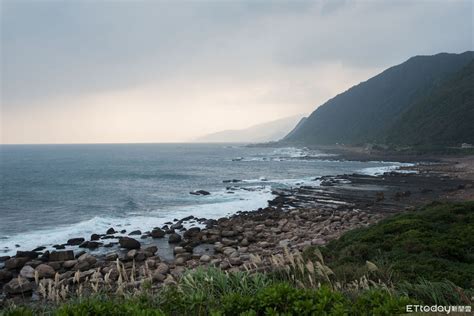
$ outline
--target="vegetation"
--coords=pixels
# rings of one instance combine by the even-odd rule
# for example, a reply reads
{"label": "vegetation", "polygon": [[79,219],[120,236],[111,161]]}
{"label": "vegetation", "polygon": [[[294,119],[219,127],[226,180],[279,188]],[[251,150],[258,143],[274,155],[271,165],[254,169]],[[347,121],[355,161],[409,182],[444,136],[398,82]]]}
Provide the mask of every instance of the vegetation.
{"label": "vegetation", "polygon": [[459,145],[463,142],[474,143],[474,129],[472,125],[474,119],[473,92],[472,85],[474,66],[473,68],[474,51],[461,54],[439,54],[432,56],[416,56],[401,64],[388,69],[380,74],[338,95],[315,110],[307,119],[284,138],[283,142],[302,144],[339,144],[377,143],[420,146],[443,145]]}
{"label": "vegetation", "polygon": [[474,288],[474,201],[463,203],[434,203],[418,211],[396,215],[368,228],[354,230],[344,234],[341,238],[330,243],[322,250],[330,267],[338,274],[350,279],[358,276],[358,271],[353,267],[362,265],[367,261],[373,262],[390,272],[390,278],[394,281],[411,281],[421,278],[432,281],[440,281],[449,280],[460,287],[469,288]]}
{"label": "vegetation", "polygon": [[387,142],[392,143],[418,146],[426,144],[430,144],[431,146],[467,143],[472,143],[474,139],[474,92],[473,82],[474,81],[474,60],[434,92],[413,105],[400,117],[388,133]]}
{"label": "vegetation", "polygon": [[[474,295],[473,287],[474,265],[474,202],[460,203],[434,203],[422,209],[394,216],[370,227],[351,231],[324,247],[311,247],[302,254],[285,249],[284,253],[273,256],[267,273],[253,271],[229,273],[213,268],[188,271],[176,284],[153,290],[150,284],[144,284],[139,288],[122,287],[114,293],[97,291],[90,295],[77,294],[75,298],[26,307],[11,306],[3,311],[3,315],[240,315],[390,315],[404,313],[406,304],[471,305]],[[256,264],[262,260],[255,255],[251,260]]]}

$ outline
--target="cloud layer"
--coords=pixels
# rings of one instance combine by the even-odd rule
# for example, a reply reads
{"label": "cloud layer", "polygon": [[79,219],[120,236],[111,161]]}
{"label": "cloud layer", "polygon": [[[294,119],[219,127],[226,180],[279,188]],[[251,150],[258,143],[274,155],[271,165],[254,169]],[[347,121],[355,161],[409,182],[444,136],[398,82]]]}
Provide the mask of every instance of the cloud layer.
{"label": "cloud layer", "polygon": [[443,52],[460,52],[473,49],[473,6],[471,1],[399,1],[395,2],[313,1],[232,1],[227,2],[115,1],[21,1],[3,0],[1,14],[2,143],[97,142],[137,142],[186,141],[199,135],[223,129],[240,128],[294,114],[309,112],[332,96],[392,65],[402,62],[413,55]]}

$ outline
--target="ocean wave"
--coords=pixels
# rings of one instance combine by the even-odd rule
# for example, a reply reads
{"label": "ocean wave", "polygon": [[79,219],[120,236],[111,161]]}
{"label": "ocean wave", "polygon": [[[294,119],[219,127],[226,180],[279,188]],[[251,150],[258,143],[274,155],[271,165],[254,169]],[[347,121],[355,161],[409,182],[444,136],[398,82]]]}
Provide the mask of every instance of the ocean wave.
{"label": "ocean wave", "polygon": [[[251,190],[244,190],[240,188],[232,194],[228,194],[225,189],[204,197],[199,197],[201,204],[171,207],[140,214],[136,212],[120,217],[112,217],[99,215],[87,220],[66,225],[20,233],[10,236],[3,236],[0,247],[0,255],[14,255],[17,250],[30,250],[40,246],[43,246],[50,250],[54,249],[52,245],[65,243],[70,238],[82,237],[88,240],[91,234],[95,233],[99,234],[104,233],[108,228],[113,227],[119,231],[126,228],[127,233],[136,230],[147,231],[162,225],[166,222],[171,221],[175,218],[180,219],[190,215],[211,219],[226,216],[241,210],[247,211],[265,207],[272,198],[271,188],[267,186],[250,186]],[[65,246],[70,249],[76,248]]]}

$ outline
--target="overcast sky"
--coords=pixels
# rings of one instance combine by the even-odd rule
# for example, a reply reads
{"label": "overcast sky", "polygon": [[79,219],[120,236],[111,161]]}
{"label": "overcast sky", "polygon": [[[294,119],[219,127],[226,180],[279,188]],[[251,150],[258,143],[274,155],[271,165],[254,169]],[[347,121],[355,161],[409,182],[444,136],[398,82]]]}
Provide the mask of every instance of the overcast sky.
{"label": "overcast sky", "polygon": [[1,142],[6,143],[158,142],[188,141],[204,134],[225,129],[236,129],[300,113],[308,114],[331,97],[393,65],[401,63],[412,56],[449,52],[458,53],[473,49],[473,1],[269,1],[20,1],[1,0]]}

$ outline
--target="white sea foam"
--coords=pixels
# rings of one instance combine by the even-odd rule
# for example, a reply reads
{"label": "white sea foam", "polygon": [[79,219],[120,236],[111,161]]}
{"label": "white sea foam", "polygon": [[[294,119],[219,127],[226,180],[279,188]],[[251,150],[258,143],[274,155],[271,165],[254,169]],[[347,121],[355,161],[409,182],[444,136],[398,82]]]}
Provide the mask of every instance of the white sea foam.
{"label": "white sea foam", "polygon": [[[255,186],[247,188],[254,191],[242,190],[244,189],[236,190],[233,194],[229,194],[224,191],[214,192],[208,196],[200,196],[196,197],[200,202],[209,201],[207,203],[188,206],[172,207],[165,210],[158,210],[144,214],[139,214],[136,212],[125,217],[117,217],[97,216],[85,221],[68,225],[22,233],[7,237],[0,242],[0,255],[14,255],[17,249],[26,250],[30,250],[40,246],[44,246],[48,249],[53,249],[51,245],[65,243],[69,238],[83,237],[87,239],[94,233],[104,233],[108,228],[113,227],[119,231],[125,228],[129,232],[136,230],[146,231],[150,230],[154,227],[163,225],[166,222],[171,221],[175,218],[179,219],[191,215],[210,219],[226,216],[240,210],[250,211],[267,206],[267,201],[272,199],[272,196],[270,187]],[[14,245],[20,245],[19,249]]]}
{"label": "white sea foam", "polygon": [[308,161],[320,159],[320,158],[336,156],[337,155],[320,152],[321,151],[310,150],[306,148],[287,147],[285,148],[278,148],[274,150],[266,156],[240,157],[233,158],[232,161],[254,162],[277,161],[301,161],[308,160]]}
{"label": "white sea foam", "polygon": [[374,167],[364,168],[356,172],[356,173],[373,176],[377,176],[382,175],[385,173],[391,172],[404,173],[417,173],[417,171],[415,170],[411,170],[399,169],[402,167],[411,167],[415,165],[416,164],[410,163],[388,162],[391,164],[387,166],[380,166]]}

